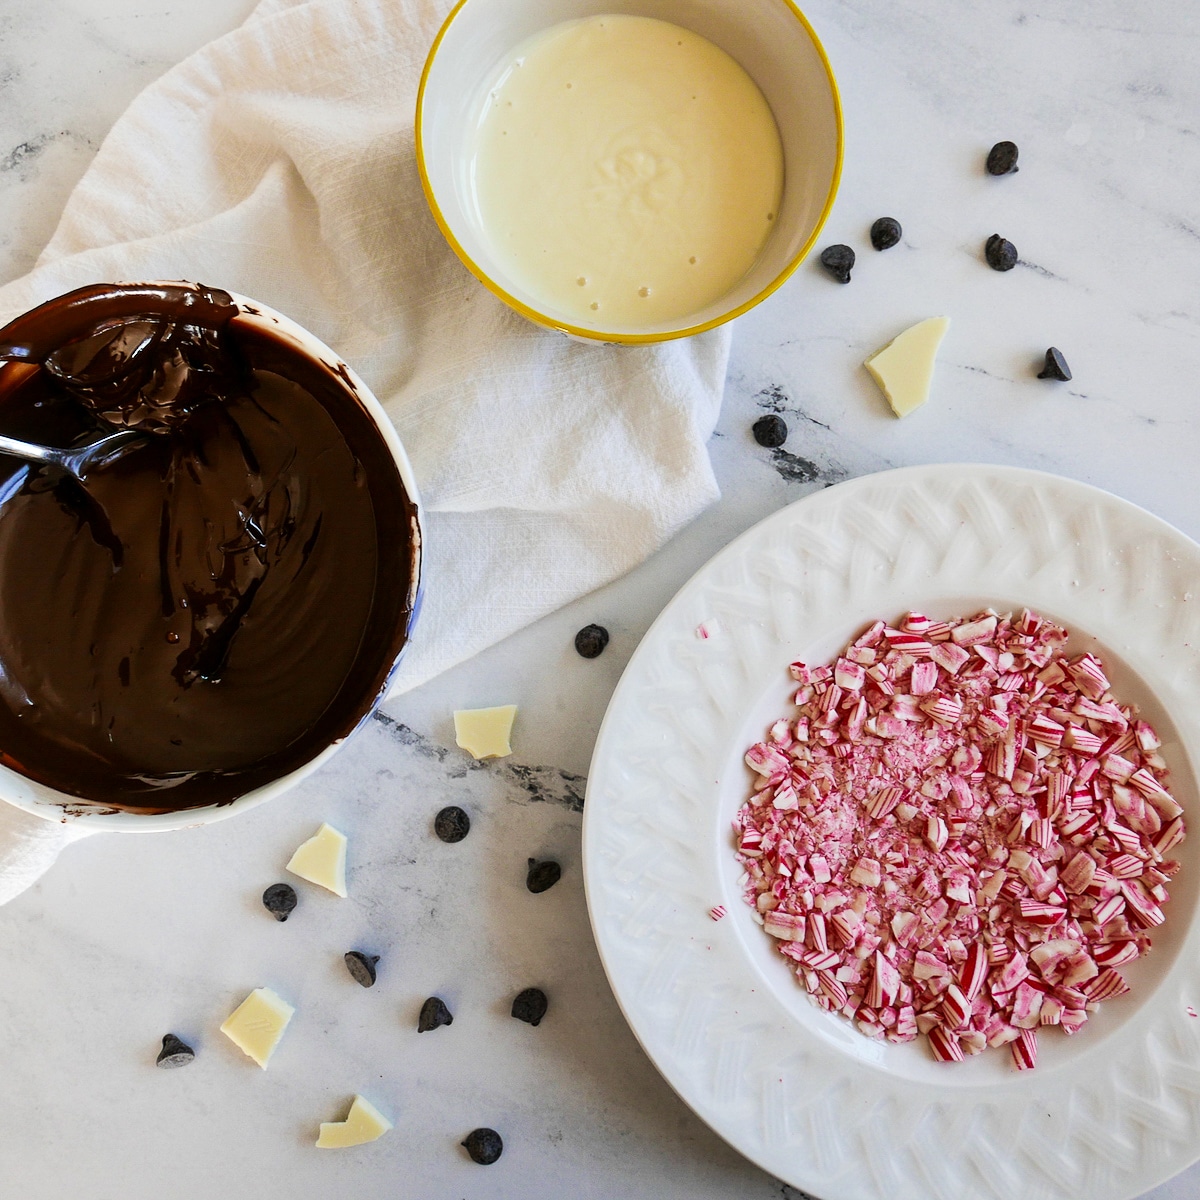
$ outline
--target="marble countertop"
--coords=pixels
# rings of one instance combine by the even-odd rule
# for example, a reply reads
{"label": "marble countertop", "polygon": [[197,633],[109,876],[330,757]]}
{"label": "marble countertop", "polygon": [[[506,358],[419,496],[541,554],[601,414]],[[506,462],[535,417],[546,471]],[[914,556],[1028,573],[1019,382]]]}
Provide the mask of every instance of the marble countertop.
{"label": "marble countertop", "polygon": [[[209,1200],[216,1195],[323,1200],[328,1197],[639,1197],[741,1200],[800,1195],[741,1159],[680,1103],[637,1047],[609,991],[588,930],[578,841],[590,749],[611,692],[639,638],[667,599],[717,549],[761,517],[825,485],[887,467],[938,461],[994,461],[1047,469],[1113,490],[1200,538],[1194,463],[1200,450],[1200,72],[1200,10],[1189,0],[1138,7],[1110,0],[1028,6],[1020,0],[812,0],[806,8],[837,69],[848,119],[845,182],[823,238],[860,248],[852,284],[838,287],[812,262],[737,326],[722,418],[710,447],[724,498],[639,570],[388,705],[363,734],[288,799],[214,826],[163,837],[94,837],[72,847],[43,881],[0,912],[0,1191],[29,1200]],[[167,67],[245,18],[254,0],[58,0],[51,6],[0,0],[0,284],[30,268],[72,187],[124,105]],[[930,406],[902,424],[891,417],[860,360],[910,323],[937,312],[953,317]],[[271,922],[258,902],[293,850],[325,818],[350,835],[350,901],[305,889],[289,923]],[[248,989],[268,983],[299,1009],[269,1073],[250,1066],[216,1029]],[[454,747],[451,709],[506,701],[521,706],[512,759],[476,765]],[[347,1156],[312,1149],[317,1123],[338,1118],[359,1090],[395,1119],[394,1134]],[[477,1124],[501,1129],[505,1157],[487,1172],[469,1162],[456,1143]],[[449,802],[469,808],[476,823],[465,843],[447,847],[431,836],[432,814]],[[536,1030],[507,1017],[512,995],[532,984],[551,994],[552,1013]],[[158,1038],[170,1030],[193,1042],[199,1057],[184,1073],[154,1070]],[[987,147],[1004,137],[1021,145],[1020,174],[997,181],[981,170]],[[996,231],[1021,248],[1019,269],[999,276],[982,265],[982,242]],[[347,978],[340,957],[353,947],[381,955],[378,986],[365,992]],[[539,897],[522,886],[527,856],[559,858],[563,882]],[[785,415],[792,433],[783,449],[758,448],[748,427],[765,410]],[[575,629],[597,620],[613,639],[599,660],[582,661],[571,648]],[[421,1000],[437,993],[456,1014],[453,1028],[416,1035]],[[1039,382],[1034,373],[1048,344],[1062,348],[1076,376],[1068,385]],[[876,255],[865,232],[881,214],[904,223],[903,245]],[[1200,1190],[1200,1166],[1147,1194],[1155,1200],[1183,1200]]]}

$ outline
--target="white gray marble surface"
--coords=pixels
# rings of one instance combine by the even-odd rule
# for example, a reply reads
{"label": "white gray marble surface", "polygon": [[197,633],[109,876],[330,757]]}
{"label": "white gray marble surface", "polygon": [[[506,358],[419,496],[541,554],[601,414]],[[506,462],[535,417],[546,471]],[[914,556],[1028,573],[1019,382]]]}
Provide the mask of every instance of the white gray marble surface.
{"label": "white gray marble surface", "polygon": [[[0,1194],[34,1200],[386,1197],[646,1197],[745,1200],[798,1194],[741,1160],[683,1106],[640,1053],[609,992],[589,934],[579,862],[580,803],[593,739],[620,670],[662,604],[706,557],[759,518],[823,485],[885,467],[936,461],[1000,461],[1051,470],[1109,488],[1200,537],[1195,468],[1200,443],[1200,9],[1190,0],[1135,6],[1113,0],[813,0],[806,9],[830,50],[848,116],[846,176],[823,241],[851,242],[860,258],[850,286],[832,284],[813,262],[738,326],[723,415],[711,448],[725,498],[639,571],[386,707],[386,714],[294,795],[228,823],[165,837],[96,837],[71,848],[43,882],[0,913]],[[66,196],[127,101],[166,68],[243,19],[254,0],[59,0],[37,5],[0,0],[0,283],[25,272],[50,234]],[[953,317],[930,406],[902,424],[891,418],[860,360],[916,318],[944,313]],[[351,836],[350,900],[302,887],[301,908],[285,926],[269,920],[257,901],[295,846],[326,818]],[[258,1072],[216,1030],[248,989],[273,985],[299,1009],[269,1072]],[[452,708],[512,701],[521,707],[511,760],[478,766],[453,747]],[[350,1154],[320,1154],[311,1145],[318,1121],[335,1119],[359,1090],[396,1119],[394,1134]],[[505,1133],[506,1156],[487,1171],[468,1162],[456,1142],[481,1123]],[[446,847],[431,836],[432,813],[451,801],[470,809],[476,825],[466,843]],[[551,1014],[534,1030],[506,1016],[512,994],[534,983],[551,994]],[[158,1037],[171,1029],[197,1046],[197,1062],[180,1073],[153,1069]],[[526,856],[556,855],[566,870],[555,890],[533,897],[522,886]],[[379,985],[365,992],[346,977],[339,957],[355,946],[381,955]],[[1021,144],[1021,173],[998,181],[983,174],[983,153],[1001,137]],[[782,451],[757,448],[748,427],[761,411],[783,412],[793,433]],[[1017,243],[1022,265],[1003,276],[982,265],[982,241],[995,231]],[[614,637],[602,659],[585,663],[570,648],[573,631],[595,619]],[[428,994],[442,994],[457,1016],[453,1027],[417,1036],[416,1011]],[[1047,344],[1061,346],[1076,375],[1071,384],[1040,383],[1033,374]],[[865,234],[880,214],[904,223],[904,244],[880,255]],[[1199,1167],[1147,1195],[1178,1200],[1200,1193]]]}

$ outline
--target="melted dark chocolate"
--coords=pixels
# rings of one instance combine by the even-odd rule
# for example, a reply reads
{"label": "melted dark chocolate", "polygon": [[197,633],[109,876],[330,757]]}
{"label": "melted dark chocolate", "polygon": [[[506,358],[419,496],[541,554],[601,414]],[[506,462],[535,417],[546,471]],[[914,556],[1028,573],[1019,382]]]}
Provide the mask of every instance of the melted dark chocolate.
{"label": "melted dark chocolate", "polygon": [[359,724],[380,691],[407,636],[419,553],[414,510],[384,440],[347,381],[286,338],[242,317],[226,293],[190,285],[156,287],[103,285],[60,297],[0,331],[0,432],[60,447],[81,444],[117,426],[146,430],[147,441],[79,479],[0,456],[0,760],[29,777],[86,800],[129,810],[159,812],[227,802],[302,765]]}

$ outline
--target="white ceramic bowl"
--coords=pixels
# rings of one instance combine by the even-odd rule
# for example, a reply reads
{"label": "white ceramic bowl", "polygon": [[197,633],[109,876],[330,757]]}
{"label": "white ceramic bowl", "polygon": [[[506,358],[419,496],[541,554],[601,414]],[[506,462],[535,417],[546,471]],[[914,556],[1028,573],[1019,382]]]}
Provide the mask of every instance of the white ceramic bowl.
{"label": "white ceramic bowl", "polygon": [[[140,814],[92,804],[39,783],[0,764],[0,799],[39,817],[58,822],[79,823],[78,833],[107,831],[148,833],[200,826],[231,817],[282,794],[323,765],[347,739],[341,737],[298,768],[229,802],[158,814]],[[408,628],[410,635],[419,611],[423,536],[422,511],[412,468],[401,442],[380,403],[361,378],[326,345],[294,321],[259,302],[231,293],[240,310],[235,320],[244,325],[258,326],[294,344],[299,350],[326,365],[353,390],[377,428],[396,465],[397,472],[415,510]],[[386,681],[355,729],[369,719],[386,692],[399,661],[399,656],[392,664]]]}
{"label": "white ceramic bowl", "polygon": [[[834,200],[841,171],[843,140],[841,105],[832,69],[812,26],[791,0],[460,0],[446,20],[429,53],[417,98],[416,147],[420,177],[432,212],[452,248],[477,278],[502,300],[533,321],[581,338],[623,343],[647,343],[692,335],[710,329],[747,311],[781,285],[811,250]],[[780,131],[784,156],[784,192],[772,233],[753,267],[730,292],[713,304],[677,320],[641,328],[614,330],[551,311],[501,267],[476,216],[470,178],[472,133],[483,109],[485,97],[506,55],[523,40],[557,23],[609,12],[654,17],[691,29],[731,55],[749,74],[768,101]]]}

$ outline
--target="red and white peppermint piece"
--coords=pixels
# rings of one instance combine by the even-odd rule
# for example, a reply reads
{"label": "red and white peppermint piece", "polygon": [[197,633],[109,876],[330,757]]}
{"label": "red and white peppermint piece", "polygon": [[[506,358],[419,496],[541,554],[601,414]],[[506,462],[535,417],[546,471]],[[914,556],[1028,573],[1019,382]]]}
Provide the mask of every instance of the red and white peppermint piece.
{"label": "red and white peppermint piece", "polygon": [[1063,1002],[1053,995],[1049,995],[1044,998],[1039,1016],[1039,1025],[1056,1025],[1060,1023],[1062,1014],[1065,1010]]}
{"label": "red and white peppermint piece", "polygon": [[1125,899],[1127,908],[1131,921],[1141,928],[1147,929],[1160,924],[1165,920],[1165,915],[1152,896],[1148,889],[1137,880],[1128,880],[1121,883],[1121,892]]}
{"label": "red and white peppermint piece", "polygon": [[1035,925],[1046,926],[1052,926],[1057,924],[1065,918],[1067,914],[1065,909],[1055,905],[1032,899],[1021,898],[1018,902],[1018,909],[1021,919]]}
{"label": "red and white peppermint piece", "polygon": [[761,832],[756,828],[751,828],[740,831],[739,846],[739,853],[744,856],[761,856],[763,840]]}
{"label": "red and white peppermint piece", "polygon": [[973,1001],[980,991],[987,976],[989,968],[989,960],[987,948],[981,943],[975,942],[969,947],[959,975],[959,985],[967,1001]]}
{"label": "red and white peppermint piece", "polygon": [[833,971],[841,962],[841,956],[835,950],[811,950],[804,953],[800,960],[804,965],[815,971]]}
{"label": "red and white peppermint piece", "polygon": [[1014,1064],[1018,1070],[1024,1070],[1033,1069],[1036,1065],[1038,1048],[1037,1043],[1037,1035],[1035,1029],[1022,1029],[1016,1039],[1011,1044],[1011,1052]]}
{"label": "red and white peppermint piece", "polygon": [[1080,950],[1068,959],[1060,981],[1063,987],[1069,988],[1080,987],[1096,977],[1100,971],[1096,963],[1086,951]]}
{"label": "red and white peppermint piece", "polygon": [[973,646],[986,641],[990,638],[996,629],[997,617],[989,615],[975,620],[958,625],[951,631],[951,638],[958,646]]}
{"label": "red and white peppermint piece", "polygon": [[1140,953],[1136,942],[1130,940],[1107,943],[1097,947],[1094,952],[1094,962],[1101,967],[1117,967],[1128,964],[1138,958]]}
{"label": "red and white peppermint piece", "polygon": [[942,725],[953,726],[961,719],[963,711],[963,701],[957,697],[935,694],[927,697],[918,706],[922,712],[935,721]]}
{"label": "red and white peppermint piece", "polygon": [[790,914],[776,910],[763,914],[763,928],[766,933],[780,940],[805,941],[808,918],[803,914]]}
{"label": "red and white peppermint piece", "polygon": [[1127,993],[1129,989],[1128,985],[1118,970],[1111,968],[1105,968],[1081,988],[1089,1001],[1097,1002]]}
{"label": "red and white peppermint piece", "polygon": [[1154,843],[1154,850],[1160,855],[1165,855],[1182,841],[1185,834],[1185,828],[1182,817],[1178,817],[1165,828]]}
{"label": "red and white peppermint piece", "polygon": [[870,985],[866,994],[865,1001],[868,1007],[879,1008],[891,1005],[895,1003],[899,993],[901,981],[897,968],[881,953],[876,950],[873,960],[873,971]]}
{"label": "red and white peppermint piece", "polygon": [[1150,754],[1159,749],[1162,743],[1155,731],[1148,723],[1139,720],[1134,723],[1135,736],[1140,750],[1146,754]]}
{"label": "red and white peppermint piece", "polygon": [[829,921],[829,927],[836,940],[842,947],[849,948],[853,946],[862,923],[862,917],[852,909],[846,909],[833,915]]}
{"label": "red and white peppermint piece", "polygon": [[1075,895],[1081,895],[1091,886],[1096,870],[1096,861],[1084,851],[1078,851],[1068,860],[1066,867],[1060,870],[1059,879],[1066,891]]}
{"label": "red and white peppermint piece", "polygon": [[787,719],[781,718],[772,725],[769,731],[770,741],[780,746],[781,749],[786,749],[794,743],[793,726]]}
{"label": "red and white peppermint piece", "polygon": [[745,761],[750,768],[768,779],[782,778],[791,770],[791,761],[785,750],[773,744],[764,742],[751,747],[745,755]]}
{"label": "red and white peppermint piece", "polygon": [[929,846],[936,854],[944,849],[948,839],[948,828],[944,819],[939,816],[931,815],[926,819],[925,834],[925,839]]}
{"label": "red and white peppermint piece", "polygon": [[1028,727],[1029,735],[1033,741],[1045,746],[1054,748],[1062,745],[1066,731],[1065,727],[1044,714],[1039,713],[1030,720]]}
{"label": "red and white peppermint piece", "polygon": [[872,818],[879,820],[891,813],[906,794],[903,787],[893,785],[881,788],[867,796],[864,802],[864,807]]}
{"label": "red and white peppermint piece", "polygon": [[1130,773],[1129,782],[1141,792],[1165,820],[1172,820],[1180,815],[1183,810],[1169,793],[1146,767],[1142,767]]}
{"label": "red and white peppermint piece", "polygon": [[1125,907],[1125,898],[1118,892],[1098,902],[1094,907],[1091,914],[1093,922],[1098,928],[1103,928],[1122,914]]}
{"label": "red and white peppermint piece", "polygon": [[812,912],[807,915],[807,928],[804,940],[805,944],[816,950],[825,951],[828,947],[828,943],[824,916],[819,912]]}
{"label": "red and white peppermint piece", "polygon": [[966,1025],[971,1013],[971,1004],[957,984],[950,983],[947,987],[942,999],[941,1010],[947,1030],[961,1030]]}
{"label": "red and white peppermint piece", "polygon": [[913,695],[924,696],[932,692],[936,686],[938,673],[938,666],[931,660],[924,660],[914,664],[911,675],[910,686]]}
{"label": "red and white peppermint piece", "polygon": [[1099,736],[1080,726],[1071,724],[1066,727],[1062,743],[1066,748],[1077,751],[1081,756],[1093,756],[1099,753],[1102,745],[1102,740]]}
{"label": "red and white peppermint piece", "polygon": [[834,670],[834,679],[838,686],[846,690],[859,690],[864,686],[865,678],[865,671],[862,665],[844,658],[839,658],[836,663]]}
{"label": "red and white peppermint piece", "polygon": [[941,1062],[962,1062],[965,1057],[964,1052],[958,1038],[940,1026],[935,1026],[928,1030],[927,1036],[934,1058]]}
{"label": "red and white peppermint piece", "polygon": [[898,946],[907,947],[919,936],[921,925],[919,918],[913,912],[901,911],[894,914],[891,920],[891,929]]}
{"label": "red and white peppermint piece", "polygon": [[834,1008],[841,1008],[847,1002],[847,993],[845,987],[827,970],[818,970],[817,975],[821,994],[828,999]]}
{"label": "red and white peppermint piece", "polygon": [[1039,1023],[1040,1011],[1046,993],[1034,985],[1033,981],[1027,978],[1018,985],[1012,998],[1011,1021],[1013,1026],[1024,1029],[1033,1028]]}
{"label": "red and white peppermint piece", "polygon": [[1059,1024],[1065,1034],[1071,1035],[1077,1032],[1087,1020],[1087,1013],[1082,1009],[1067,1009],[1063,1010]]}
{"label": "red and white peppermint piece", "polygon": [[930,652],[930,660],[951,675],[957,675],[959,671],[971,658],[970,652],[951,642],[944,642],[933,646]]}
{"label": "red and white peppermint piece", "polygon": [[1122,853],[1108,860],[1107,865],[1108,872],[1118,879],[1131,879],[1139,876],[1145,871],[1145,864],[1132,854]]}
{"label": "red and white peppermint piece", "polygon": [[1085,696],[1094,700],[1100,700],[1108,690],[1110,684],[1098,660],[1088,652],[1066,667],[1067,673],[1078,689]]}
{"label": "red and white peppermint piece", "polygon": [[880,865],[876,860],[863,856],[851,870],[848,877],[850,881],[872,889],[879,885],[881,878],[881,870]]}
{"label": "red and white peppermint piece", "polygon": [[932,644],[921,636],[895,630],[885,630],[885,638],[892,649],[907,655],[911,659],[924,659],[931,656],[933,648]]}

